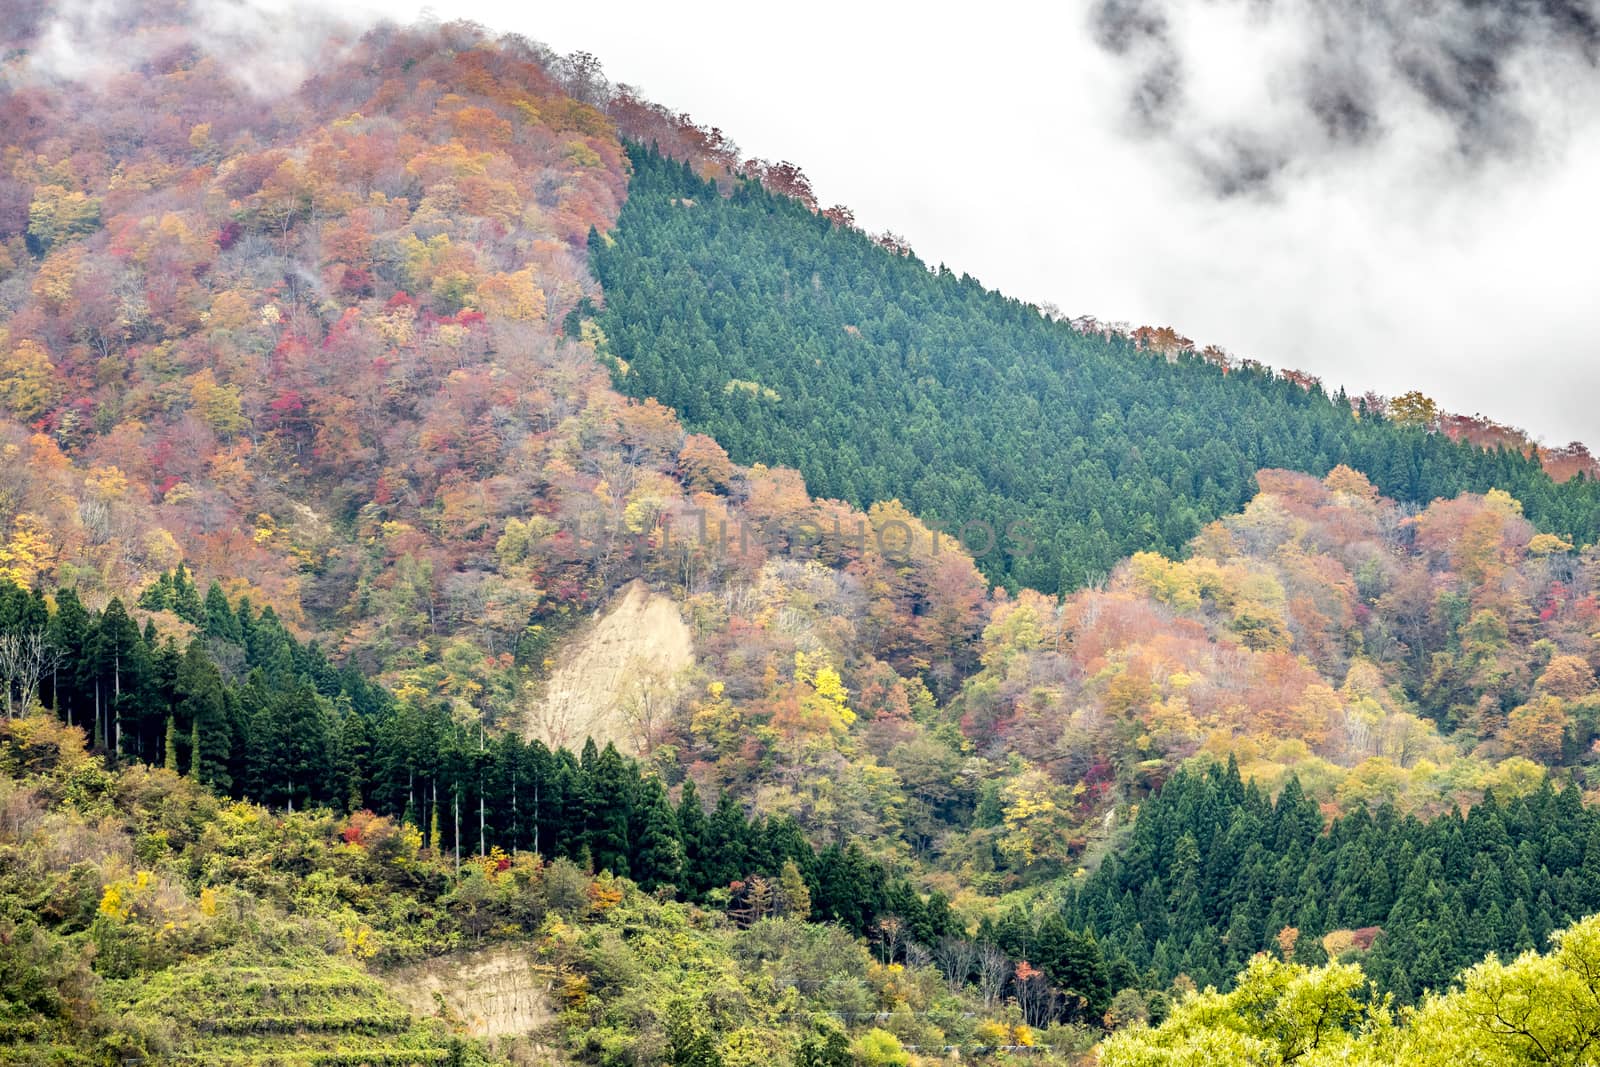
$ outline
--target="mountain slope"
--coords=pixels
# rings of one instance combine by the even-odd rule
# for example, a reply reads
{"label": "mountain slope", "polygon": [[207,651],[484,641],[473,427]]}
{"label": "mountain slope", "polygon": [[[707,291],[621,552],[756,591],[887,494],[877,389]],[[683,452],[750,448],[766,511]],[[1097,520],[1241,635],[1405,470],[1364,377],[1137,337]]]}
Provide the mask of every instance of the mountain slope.
{"label": "mountain slope", "polygon": [[1386,495],[1414,503],[1497,487],[1513,493],[1540,525],[1588,544],[1600,536],[1600,492],[1587,478],[1556,485],[1533,457],[1478,450],[1425,428],[1356,413],[1342,398],[1251,368],[1227,373],[1196,355],[1165,361],[1113,335],[1085,334],[942,267],[934,271],[753,182],[740,182],[727,197],[686,167],[635,146],[630,193],[614,231],[592,246],[607,305],[598,321],[619,364],[618,388],[674,406],[690,428],[710,433],[739,461],[794,465],[815,493],[864,505],[893,498],[953,531],[972,521],[966,537],[987,575],[1050,592],[1082,586],[1136,550],[1179,551],[1204,522],[1240,509],[1252,494],[1254,470],[1274,466],[1322,475],[1341,463],[1366,473]]}
{"label": "mountain slope", "polygon": [[[782,198],[734,178],[745,167],[716,132],[701,130],[599,80],[591,57],[565,57],[459,24],[331,40],[316,77],[263,94],[234,79],[180,1],[117,10],[131,60],[120,75],[53,70],[21,40],[5,53],[0,132],[0,1021],[98,1054],[122,1040],[155,1053],[340,1056],[363,1037],[471,1059],[485,1053],[407,1015],[359,972],[508,941],[538,954],[554,986],[563,1046],[589,1064],[904,1062],[898,1045],[992,1050],[1042,1040],[1063,1063],[1095,1041],[1119,990],[1155,1015],[1195,975],[1224,982],[1250,949],[1278,944],[1291,915],[1310,946],[1378,922],[1374,974],[1404,997],[1488,948],[1538,944],[1592,900],[1579,852],[1593,817],[1570,812],[1595,779],[1600,717],[1600,558],[1590,540],[1594,484],[1554,485],[1521,456],[1452,445],[1444,432],[1357,418],[1313,387],[1072,330],[815,215],[787,164],[754,165]],[[1349,853],[1376,847],[1365,827],[1402,825],[1416,887],[1354,876]],[[625,718],[640,761],[609,748],[553,751],[526,735],[588,720]],[[994,590],[949,533],[969,518],[995,523]],[[1197,786],[1186,768],[1231,759],[1258,790]],[[237,985],[213,1035],[188,1011],[198,992]],[[1452,808],[1508,806],[1469,841]],[[691,159],[691,170],[636,151],[629,161],[618,132]],[[274,1012],[296,989],[316,993],[317,1015]],[[385,1034],[360,1034],[354,1003],[377,1005]],[[753,460],[689,430],[660,395]],[[1022,553],[1006,527],[1025,518],[1040,549]],[[1301,885],[1292,871],[1310,856],[1328,885]],[[1476,884],[1490,867],[1513,873],[1498,893]],[[1161,883],[1165,897],[1126,904],[1133,887]],[[1293,826],[1248,853],[1269,818]],[[1425,949],[1427,967],[1402,973],[1392,960]],[[1545,831],[1527,813],[1552,811],[1571,827]],[[1499,904],[1493,924],[1453,914]]]}

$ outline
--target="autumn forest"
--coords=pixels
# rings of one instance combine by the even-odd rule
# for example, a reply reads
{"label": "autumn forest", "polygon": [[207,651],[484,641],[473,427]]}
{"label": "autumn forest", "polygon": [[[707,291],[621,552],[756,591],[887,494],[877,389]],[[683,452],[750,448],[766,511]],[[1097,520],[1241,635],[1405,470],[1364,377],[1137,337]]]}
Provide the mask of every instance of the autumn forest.
{"label": "autumn forest", "polygon": [[745,158],[723,134],[608,81],[598,60],[460,22],[329,33],[301,80],[265,89],[216,52],[187,0],[102,13],[128,54],[116,70],[64,71],[49,65],[50,5],[24,2],[6,16],[0,75],[0,1063],[755,1065],[899,1067],[945,1060],[1074,1064],[1589,1064],[1600,1043],[1600,469],[1582,444],[1547,449],[1512,427],[1444,411],[1423,392],[1357,396],[1156,327],[1106,323],[1010,299],[819,202],[794,163]]}

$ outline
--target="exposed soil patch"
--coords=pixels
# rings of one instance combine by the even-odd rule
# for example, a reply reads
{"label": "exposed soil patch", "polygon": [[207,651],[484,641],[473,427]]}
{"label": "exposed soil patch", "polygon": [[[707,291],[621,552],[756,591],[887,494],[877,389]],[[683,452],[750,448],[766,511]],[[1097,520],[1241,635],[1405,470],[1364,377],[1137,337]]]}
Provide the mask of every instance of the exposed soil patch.
{"label": "exposed soil patch", "polygon": [[640,580],[625,587],[603,614],[567,642],[558,653],[560,664],[549,679],[541,701],[530,710],[525,733],[553,747],[580,748],[590,736],[599,745],[614,742],[621,752],[638,755],[646,750],[655,727],[670,716],[682,694],[682,676],[694,663],[692,632],[673,600],[651,590]]}
{"label": "exposed soil patch", "polygon": [[533,1035],[556,1017],[549,1001],[551,976],[547,969],[536,968],[527,951],[503,947],[456,954],[391,970],[381,975],[395,997],[420,1017],[442,1017],[476,1038],[511,1038]]}

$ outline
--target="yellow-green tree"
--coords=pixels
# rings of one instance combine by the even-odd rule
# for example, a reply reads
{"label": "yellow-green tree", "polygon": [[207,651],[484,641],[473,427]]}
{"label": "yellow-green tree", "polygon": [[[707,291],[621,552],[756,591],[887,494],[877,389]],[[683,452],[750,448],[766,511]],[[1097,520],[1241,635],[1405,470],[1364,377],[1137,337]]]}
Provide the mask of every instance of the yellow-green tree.
{"label": "yellow-green tree", "polygon": [[1070,825],[1070,801],[1065,790],[1040,769],[1026,766],[1020,773],[1010,779],[1002,789],[1004,835],[1000,842],[1001,850],[1021,864],[1026,865],[1048,858],[1063,858],[1066,850],[1066,835]]}
{"label": "yellow-green tree", "polygon": [[1101,1050],[1102,1067],[1171,1067],[1210,1064],[1317,1067],[1340,1065],[1427,1067],[1532,1067],[1536,1065],[1583,1067],[1600,1062],[1600,916],[1594,916],[1552,936],[1553,948],[1545,955],[1530,950],[1507,964],[1492,956],[1461,974],[1449,990],[1428,995],[1420,1005],[1395,1015],[1355,963],[1310,968],[1257,955],[1228,994],[1209,989],[1182,999],[1159,1027],[1132,1026],[1108,1038]]}
{"label": "yellow-green tree", "polygon": [[44,185],[36,189],[29,208],[28,239],[37,251],[46,252],[58,243],[93,232],[100,224],[100,201],[81,192],[69,190],[61,185]]}
{"label": "yellow-green tree", "polygon": [[1418,391],[1411,391],[1393,399],[1389,404],[1388,415],[1394,422],[1431,429],[1437,425],[1441,412],[1436,402]]}
{"label": "yellow-green tree", "polygon": [[48,353],[40,343],[25,338],[8,351],[0,355],[0,402],[18,419],[30,421],[39,417],[51,408],[59,395],[60,385]]}
{"label": "yellow-green tree", "polygon": [[1600,1063],[1600,916],[1593,916],[1553,936],[1553,948],[1546,955],[1531,951],[1506,964],[1492,956],[1459,976],[1457,988],[1429,998],[1410,1018],[1396,1061],[1426,1067],[1457,1067],[1466,1063],[1508,1067],[1538,1064],[1576,1066]]}
{"label": "yellow-green tree", "polygon": [[236,386],[219,384],[211,368],[206,368],[189,378],[191,398],[196,412],[220,437],[230,437],[242,431],[249,425],[242,413],[240,389]]}
{"label": "yellow-green tree", "polygon": [[911,1058],[894,1034],[880,1028],[874,1028],[863,1034],[854,1044],[855,1062],[865,1067],[905,1067],[911,1062]]}
{"label": "yellow-green tree", "polygon": [[1318,968],[1283,962],[1264,954],[1254,958],[1227,994],[1209,988],[1181,1000],[1160,1028],[1132,1027],[1113,1036],[1103,1045],[1103,1067],[1159,1067],[1208,1064],[1273,1065],[1335,1061],[1354,1052],[1359,1042],[1382,1034],[1391,1025],[1387,1003],[1377,996],[1358,965],[1337,963]]}

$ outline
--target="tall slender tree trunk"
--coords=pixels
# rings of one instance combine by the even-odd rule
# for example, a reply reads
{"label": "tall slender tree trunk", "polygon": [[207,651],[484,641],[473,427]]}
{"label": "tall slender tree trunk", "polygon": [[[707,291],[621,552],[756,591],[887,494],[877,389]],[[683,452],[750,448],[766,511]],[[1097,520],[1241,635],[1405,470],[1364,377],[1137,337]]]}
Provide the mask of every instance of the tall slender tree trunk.
{"label": "tall slender tree trunk", "polygon": [[114,697],[112,714],[114,719],[115,745],[113,749],[113,762],[119,762],[121,753],[121,737],[122,729],[120,709],[120,649],[114,656]]}
{"label": "tall slender tree trunk", "polygon": [[70,703],[63,709],[59,694],[59,658],[52,668],[52,706],[59,715],[65,710],[65,721],[69,727],[73,725],[73,710]]}
{"label": "tall slender tree trunk", "polygon": [[[486,818],[483,774],[480,768],[479,785],[479,856],[486,856],[486,841],[485,828]],[[482,722],[480,718],[480,755],[484,750],[484,738]]]}

